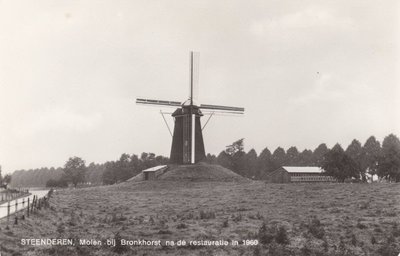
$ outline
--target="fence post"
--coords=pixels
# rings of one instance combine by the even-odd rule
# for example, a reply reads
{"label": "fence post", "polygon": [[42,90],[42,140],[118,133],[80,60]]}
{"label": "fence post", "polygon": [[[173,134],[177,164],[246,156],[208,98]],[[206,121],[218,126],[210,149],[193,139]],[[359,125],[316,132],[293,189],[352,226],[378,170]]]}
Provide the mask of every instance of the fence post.
{"label": "fence post", "polygon": [[18,199],[16,199],[15,206],[15,223],[13,224],[18,224]]}
{"label": "fence post", "polygon": [[35,194],[34,207],[34,211],[37,212],[37,201],[38,199],[36,195]]}
{"label": "fence post", "polygon": [[34,211],[34,210],[35,196],[35,194],[33,197],[31,209],[31,213],[35,212]]}
{"label": "fence post", "polygon": [[23,198],[22,201],[22,206],[21,210],[22,214],[21,216],[21,220],[24,220],[25,218],[24,208],[25,206],[25,198]]}
{"label": "fence post", "polygon": [[28,196],[28,201],[27,214],[28,219],[29,217],[29,212],[30,208],[29,210],[30,206],[30,199]]}
{"label": "fence post", "polygon": [[7,208],[7,226],[9,222],[10,210],[10,201],[8,201]]}

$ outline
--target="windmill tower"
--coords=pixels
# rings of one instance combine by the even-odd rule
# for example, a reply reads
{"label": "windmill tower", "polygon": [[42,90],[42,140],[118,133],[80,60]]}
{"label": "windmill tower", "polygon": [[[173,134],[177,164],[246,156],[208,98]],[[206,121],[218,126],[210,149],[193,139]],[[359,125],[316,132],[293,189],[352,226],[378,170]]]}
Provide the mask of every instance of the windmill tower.
{"label": "windmill tower", "polygon": [[203,115],[203,111],[210,115],[206,125],[214,114],[219,113],[240,114],[244,114],[244,108],[239,107],[222,106],[218,105],[202,104],[198,105],[194,94],[198,85],[198,63],[199,57],[198,53],[192,52],[190,54],[190,78],[189,99],[183,102],[183,103],[175,101],[156,100],[139,98],[135,99],[137,104],[152,105],[174,107],[178,107],[172,114],[174,121],[174,129],[170,157],[170,162],[176,164],[193,164],[205,159],[205,154],[204,143],[202,133],[203,127],[202,129],[200,119]]}

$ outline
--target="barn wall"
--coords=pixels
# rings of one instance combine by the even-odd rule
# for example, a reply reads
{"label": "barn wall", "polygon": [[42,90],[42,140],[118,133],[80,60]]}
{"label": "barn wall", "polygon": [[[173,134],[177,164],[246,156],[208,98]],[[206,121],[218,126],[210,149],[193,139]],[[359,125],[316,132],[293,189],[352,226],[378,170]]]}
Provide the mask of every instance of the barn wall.
{"label": "barn wall", "polygon": [[155,180],[156,178],[155,172],[144,172],[144,180]]}
{"label": "barn wall", "polygon": [[268,181],[272,183],[290,183],[291,181],[290,175],[287,171],[282,168],[280,168],[273,172],[272,172],[268,178]]}
{"label": "barn wall", "polygon": [[297,183],[305,182],[309,183],[310,182],[334,182],[337,180],[333,178],[333,177],[322,174],[308,173],[298,173],[294,174],[291,174],[291,182],[299,182]]}

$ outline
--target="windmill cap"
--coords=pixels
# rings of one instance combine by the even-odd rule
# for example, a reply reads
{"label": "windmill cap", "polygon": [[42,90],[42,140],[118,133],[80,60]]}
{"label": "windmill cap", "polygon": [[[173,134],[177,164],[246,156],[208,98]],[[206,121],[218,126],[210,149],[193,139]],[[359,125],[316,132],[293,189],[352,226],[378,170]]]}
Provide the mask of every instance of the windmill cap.
{"label": "windmill cap", "polygon": [[[190,106],[191,105],[191,100],[189,99],[185,101],[182,103],[182,106]],[[192,102],[194,103],[192,105],[196,106],[200,106],[199,105],[194,99]]]}

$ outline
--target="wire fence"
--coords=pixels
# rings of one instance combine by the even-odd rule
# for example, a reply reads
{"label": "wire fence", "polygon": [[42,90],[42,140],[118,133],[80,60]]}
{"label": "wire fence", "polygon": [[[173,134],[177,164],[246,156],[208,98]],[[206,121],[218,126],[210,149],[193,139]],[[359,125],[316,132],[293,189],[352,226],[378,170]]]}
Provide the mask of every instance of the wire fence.
{"label": "wire fence", "polygon": [[14,202],[10,202],[15,199],[11,199],[5,204],[0,206],[0,208],[7,208],[7,215],[3,218],[7,217],[6,225],[6,229],[9,229],[10,221],[14,221],[14,224],[17,225],[19,220],[25,220],[25,218],[29,218],[31,214],[37,213],[39,211],[43,208],[49,208],[49,200],[53,193],[53,189],[50,189],[46,195],[40,198],[36,195],[34,195],[31,201],[31,197],[16,198]]}
{"label": "wire fence", "polygon": [[5,192],[0,192],[0,204],[4,202],[18,198],[24,196],[29,195],[29,191],[28,190],[24,190],[18,189],[20,190],[12,189],[14,190],[9,190]]}

